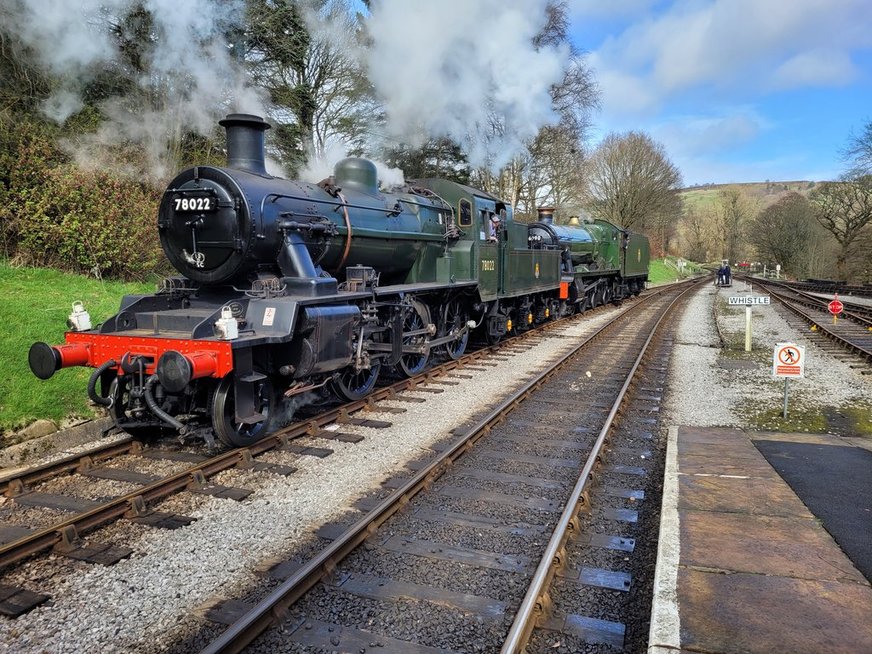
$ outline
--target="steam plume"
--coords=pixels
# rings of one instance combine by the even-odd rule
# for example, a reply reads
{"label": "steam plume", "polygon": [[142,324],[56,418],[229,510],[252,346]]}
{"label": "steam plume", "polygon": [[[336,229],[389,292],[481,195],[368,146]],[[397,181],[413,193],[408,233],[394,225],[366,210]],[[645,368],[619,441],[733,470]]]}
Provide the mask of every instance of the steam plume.
{"label": "steam plume", "polygon": [[569,56],[568,48],[544,46],[537,51],[531,43],[545,23],[547,0],[440,0],[382,0],[374,2],[368,30],[374,44],[366,53],[370,78],[387,111],[388,129],[394,137],[419,145],[427,137],[447,136],[463,145],[473,164],[499,169],[524,148],[524,141],[534,136],[542,126],[558,122],[551,106],[550,88],[561,81]]}
{"label": "steam plume", "polygon": [[16,3],[5,11],[8,29],[17,33],[25,43],[33,48],[42,62],[60,82],[60,87],[43,105],[43,113],[60,123],[83,107],[82,92],[98,71],[117,64],[121,59],[107,27],[139,5],[151,14],[153,25],[149,35],[154,45],[143,49],[147,59],[143,68],[146,72],[137,81],[144,90],[161,89],[161,100],[144,107],[141,95],[135,103],[120,97],[104,103],[100,109],[107,116],[98,133],[77,144],[74,153],[82,164],[101,165],[100,154],[109,146],[132,142],[144,146],[156,177],[164,175],[168,143],[176,142],[182,129],[208,134],[214,128],[216,117],[229,110],[263,113],[263,103],[256,93],[246,85],[242,69],[227,45],[227,34],[237,27],[244,10],[244,0],[143,0],[139,3],[132,0],[40,0]]}

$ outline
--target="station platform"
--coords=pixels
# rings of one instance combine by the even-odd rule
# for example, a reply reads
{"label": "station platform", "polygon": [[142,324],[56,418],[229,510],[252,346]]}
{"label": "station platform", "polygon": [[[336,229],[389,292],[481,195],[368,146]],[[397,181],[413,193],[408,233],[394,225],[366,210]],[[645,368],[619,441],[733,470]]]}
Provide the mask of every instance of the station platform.
{"label": "station platform", "polygon": [[669,431],[661,527],[648,653],[653,654],[702,652],[707,654],[774,653],[807,654],[872,652],[872,587],[867,579],[872,573],[872,455],[868,442],[825,435],[763,433],[724,428],[671,427]]}

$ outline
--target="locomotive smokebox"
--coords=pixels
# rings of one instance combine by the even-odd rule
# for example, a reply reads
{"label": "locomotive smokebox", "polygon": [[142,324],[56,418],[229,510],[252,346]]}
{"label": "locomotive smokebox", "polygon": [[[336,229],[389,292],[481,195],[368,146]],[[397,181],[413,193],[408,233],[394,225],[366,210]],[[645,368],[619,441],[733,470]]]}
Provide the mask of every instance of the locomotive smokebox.
{"label": "locomotive smokebox", "polygon": [[538,217],[538,221],[542,223],[549,224],[553,224],[553,216],[555,209],[554,207],[539,207],[537,210]]}
{"label": "locomotive smokebox", "polygon": [[248,114],[230,114],[218,123],[226,129],[227,151],[227,166],[264,176],[268,175],[265,168],[264,132],[271,126],[259,116]]}

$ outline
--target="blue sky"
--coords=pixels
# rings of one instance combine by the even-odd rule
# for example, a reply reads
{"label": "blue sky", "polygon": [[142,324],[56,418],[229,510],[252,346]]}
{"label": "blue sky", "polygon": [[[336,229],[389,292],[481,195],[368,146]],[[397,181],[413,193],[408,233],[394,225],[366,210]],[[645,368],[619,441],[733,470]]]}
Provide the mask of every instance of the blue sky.
{"label": "blue sky", "polygon": [[872,0],[569,0],[572,16],[572,41],[587,53],[602,94],[600,110],[594,116],[592,146],[611,131],[644,130],[664,145],[672,161],[681,169],[686,184],[834,178],[846,167],[840,155],[852,132],[859,133],[872,118]]}

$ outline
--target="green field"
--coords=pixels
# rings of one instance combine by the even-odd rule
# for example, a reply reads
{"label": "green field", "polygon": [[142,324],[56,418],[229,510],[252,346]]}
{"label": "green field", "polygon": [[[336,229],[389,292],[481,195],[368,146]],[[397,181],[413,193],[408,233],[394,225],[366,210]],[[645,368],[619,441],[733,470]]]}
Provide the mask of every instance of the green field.
{"label": "green field", "polygon": [[0,260],[0,288],[3,300],[0,304],[0,324],[6,332],[0,340],[0,368],[5,372],[0,379],[0,434],[4,435],[3,444],[8,444],[7,434],[40,417],[60,421],[68,417],[89,417],[94,415],[84,392],[91,369],[77,368],[61,371],[48,381],[37,380],[28,367],[27,356],[30,345],[37,340],[55,344],[62,343],[73,301],[82,301],[96,324],[117,312],[123,295],[129,293],[153,292],[155,284],[109,282],[43,269],[12,266]]}
{"label": "green field", "polygon": [[686,208],[703,213],[714,211],[720,203],[720,191],[732,187],[737,188],[759,207],[765,207],[777,201],[788,192],[797,192],[807,196],[815,186],[814,182],[799,180],[800,181],[770,182],[756,182],[703,186],[684,189],[680,193]]}

